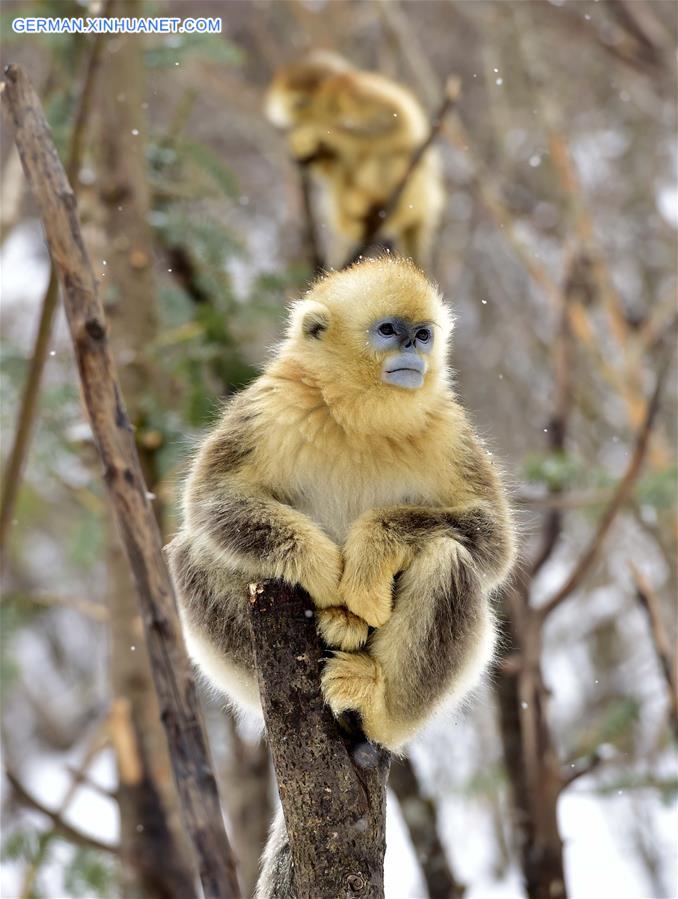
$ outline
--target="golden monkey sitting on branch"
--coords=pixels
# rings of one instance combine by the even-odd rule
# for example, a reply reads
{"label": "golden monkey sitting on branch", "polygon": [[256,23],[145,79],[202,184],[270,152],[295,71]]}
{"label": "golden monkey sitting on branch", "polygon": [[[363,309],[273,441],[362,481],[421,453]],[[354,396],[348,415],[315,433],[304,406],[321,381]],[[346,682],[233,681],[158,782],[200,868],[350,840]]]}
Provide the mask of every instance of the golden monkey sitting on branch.
{"label": "golden monkey sitting on branch", "polygon": [[[358,70],[339,55],[317,50],[300,61],[281,68],[275,75],[266,99],[266,113],[272,123],[286,131],[291,155],[301,163],[308,163],[322,187],[333,239],[331,261],[339,266],[365,237],[367,224],[383,207],[403,177],[414,153],[423,143],[430,131],[427,116],[415,96],[407,89],[380,74]],[[439,158],[436,149],[428,149],[412,173],[396,207],[383,226],[382,238],[425,269],[430,267],[434,239],[442,212],[444,197]]]}
{"label": "golden monkey sitting on branch", "polygon": [[397,751],[447,699],[460,700],[478,681],[492,657],[495,631],[489,596],[507,575],[513,558],[513,527],[499,473],[453,394],[446,362],[452,319],[436,288],[409,261],[385,256],[321,278],[293,308],[289,330],[276,355],[261,376],[230,403],[197,454],[185,488],[183,528],[168,549],[190,653],[212,682],[240,705],[261,709],[248,623],[248,583],[273,577],[303,586],[315,603],[321,635],[336,652],[325,664],[322,679],[324,697],[335,713],[357,710],[369,739]]}

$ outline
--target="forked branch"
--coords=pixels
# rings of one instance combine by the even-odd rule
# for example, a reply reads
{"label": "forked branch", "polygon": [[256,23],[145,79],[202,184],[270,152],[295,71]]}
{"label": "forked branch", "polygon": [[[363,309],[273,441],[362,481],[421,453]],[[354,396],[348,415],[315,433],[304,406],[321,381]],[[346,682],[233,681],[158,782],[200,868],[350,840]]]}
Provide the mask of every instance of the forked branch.
{"label": "forked branch", "polygon": [[635,447],[629,463],[614,492],[601,518],[589,545],[564,583],[552,597],[537,610],[542,618],[546,617],[574,592],[586,577],[597,560],[606,537],[619,512],[630,495],[644,463],[657,413],[659,409],[661,394],[670,359],[660,367],[653,395],[647,405],[644,419],[636,436]]}
{"label": "forked branch", "polygon": [[634,582],[638,601],[647,615],[654,647],[659,660],[661,669],[668,688],[670,703],[670,714],[671,727],[678,738],[678,664],[668,635],[663,621],[659,600],[648,580],[634,563],[630,563],[630,569]]}

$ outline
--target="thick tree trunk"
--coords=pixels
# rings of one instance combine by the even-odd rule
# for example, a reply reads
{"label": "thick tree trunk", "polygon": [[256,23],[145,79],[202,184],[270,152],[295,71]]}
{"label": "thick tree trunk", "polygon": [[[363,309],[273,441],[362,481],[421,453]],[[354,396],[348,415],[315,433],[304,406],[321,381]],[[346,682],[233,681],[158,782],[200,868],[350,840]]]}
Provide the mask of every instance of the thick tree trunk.
{"label": "thick tree trunk", "polygon": [[253,587],[250,604],[253,641],[268,738],[274,763],[287,834],[281,838],[274,863],[267,867],[277,880],[276,888],[260,895],[300,899],[384,899],[383,864],[385,848],[385,788],[390,760],[388,754],[369,743],[354,722],[347,719],[345,728],[337,723],[321,697],[319,677],[323,651],[316,631],[313,604],[305,592],[276,582]]}
{"label": "thick tree trunk", "polygon": [[181,797],[184,822],[195,847],[205,899],[229,899],[240,896],[234,862],[226,836],[214,778],[212,773],[191,670],[181,633],[171,579],[162,555],[160,536],[149,500],[129,420],[126,413],[107,336],[107,326],[91,263],[84,246],[75,201],[38,99],[21,67],[8,65],[1,95],[17,131],[15,137],[25,172],[40,211],[52,259],[58,271],[87,412],[104,469],[104,477],[134,581],[144,621],[153,674],[170,751],[175,779]]}

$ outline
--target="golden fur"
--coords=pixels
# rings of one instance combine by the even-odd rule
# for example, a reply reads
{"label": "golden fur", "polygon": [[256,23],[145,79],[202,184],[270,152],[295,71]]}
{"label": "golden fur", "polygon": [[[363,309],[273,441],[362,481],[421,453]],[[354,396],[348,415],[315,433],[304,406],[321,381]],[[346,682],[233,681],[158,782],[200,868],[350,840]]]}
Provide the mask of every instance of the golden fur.
{"label": "golden fur", "polygon": [[[453,320],[437,291],[416,267],[405,261],[384,256],[323,277],[293,309],[286,338],[263,374],[228,405],[221,420],[199,450],[184,492],[184,526],[169,548],[190,650],[213,682],[240,703],[250,704],[257,690],[247,624],[247,583],[272,576],[303,585],[317,605],[319,627],[327,643],[340,649],[323,669],[323,692],[335,714],[352,708],[361,714],[367,737],[396,750],[450,697],[461,698],[479,679],[493,652],[494,628],[488,595],[506,576],[513,558],[513,526],[498,472],[471,427],[450,386],[446,360]],[[387,315],[431,322],[436,336],[421,388],[411,391],[384,383],[380,377],[383,356],[367,340],[369,324]]]}
{"label": "golden fur", "polygon": [[[372,212],[384,205],[406,170],[413,153],[426,138],[429,126],[426,116],[417,99],[409,90],[381,75],[356,69],[339,55],[317,51],[298,61],[282,68],[276,73],[266,99],[266,112],[271,122],[287,131],[288,147],[296,160],[309,162],[324,188],[330,222],[336,245],[331,261],[338,266],[363,238],[365,225]],[[432,148],[424,156],[410,178],[398,206],[383,228],[383,239],[393,241],[399,250],[425,268],[430,266],[433,239],[442,213],[444,197],[438,153]]]}

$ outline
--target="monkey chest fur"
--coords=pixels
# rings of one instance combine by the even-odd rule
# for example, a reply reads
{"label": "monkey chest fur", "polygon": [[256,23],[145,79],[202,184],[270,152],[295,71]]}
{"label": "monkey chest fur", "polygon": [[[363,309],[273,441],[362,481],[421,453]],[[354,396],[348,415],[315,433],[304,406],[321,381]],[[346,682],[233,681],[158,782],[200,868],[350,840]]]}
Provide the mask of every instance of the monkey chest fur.
{"label": "monkey chest fur", "polygon": [[399,505],[438,505],[440,501],[440,469],[435,477],[426,465],[422,471],[421,457],[414,447],[390,445],[384,442],[362,440],[336,442],[336,446],[320,445],[298,439],[287,441],[282,434],[276,458],[271,486],[284,497],[285,502],[307,515],[338,543],[343,543],[353,522],[368,510]]}

